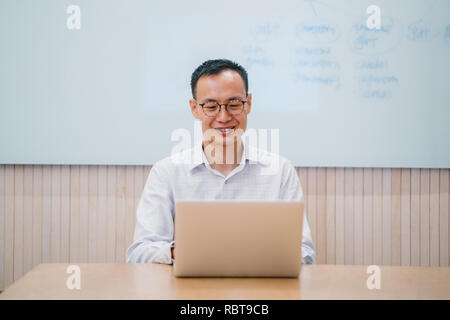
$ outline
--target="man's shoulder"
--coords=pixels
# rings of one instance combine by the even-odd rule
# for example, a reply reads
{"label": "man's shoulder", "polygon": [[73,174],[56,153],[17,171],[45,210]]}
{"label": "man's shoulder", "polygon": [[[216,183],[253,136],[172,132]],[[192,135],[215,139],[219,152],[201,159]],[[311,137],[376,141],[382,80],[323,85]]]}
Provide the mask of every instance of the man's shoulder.
{"label": "man's shoulder", "polygon": [[288,169],[292,167],[293,168],[292,162],[288,159],[277,152],[272,152],[249,144],[248,149],[248,153],[249,151],[248,157],[251,164],[259,164],[265,167],[268,167],[273,169],[277,169],[281,172],[285,172]]}
{"label": "man's shoulder", "polygon": [[198,162],[201,162],[201,153],[200,155],[200,159],[198,159],[198,156],[195,151],[195,148],[186,149],[181,151],[175,152],[168,156],[156,162],[153,166],[160,169],[170,170],[174,170],[188,168]]}

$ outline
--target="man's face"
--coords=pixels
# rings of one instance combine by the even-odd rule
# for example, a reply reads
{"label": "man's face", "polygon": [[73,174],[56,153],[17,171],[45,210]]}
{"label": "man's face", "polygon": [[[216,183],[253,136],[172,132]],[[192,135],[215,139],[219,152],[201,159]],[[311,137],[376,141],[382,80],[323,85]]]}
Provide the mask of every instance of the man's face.
{"label": "man's face", "polygon": [[[196,87],[196,101],[191,98],[190,103],[191,111],[195,118],[201,120],[204,138],[214,136],[216,141],[223,141],[223,143],[228,143],[234,141],[235,137],[240,137],[246,129],[247,125],[247,116],[250,112],[251,108],[251,94],[246,95],[245,85],[243,80],[237,72],[232,70],[225,70],[216,75],[203,76],[199,78]],[[241,114],[237,115],[233,115],[226,111],[224,105],[221,108],[220,112],[214,117],[209,117],[205,115],[200,104],[213,100],[220,104],[225,104],[234,99],[238,99],[243,101],[247,101]],[[206,138],[207,141],[212,139]],[[223,139],[216,139],[218,137]]]}

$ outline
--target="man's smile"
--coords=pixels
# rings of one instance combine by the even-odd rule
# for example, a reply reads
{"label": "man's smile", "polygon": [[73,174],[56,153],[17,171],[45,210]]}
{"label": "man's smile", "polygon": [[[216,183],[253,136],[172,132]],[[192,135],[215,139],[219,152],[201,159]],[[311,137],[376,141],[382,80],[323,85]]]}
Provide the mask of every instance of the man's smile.
{"label": "man's smile", "polygon": [[227,126],[229,127],[214,128],[223,136],[231,135],[234,132],[235,126]]}

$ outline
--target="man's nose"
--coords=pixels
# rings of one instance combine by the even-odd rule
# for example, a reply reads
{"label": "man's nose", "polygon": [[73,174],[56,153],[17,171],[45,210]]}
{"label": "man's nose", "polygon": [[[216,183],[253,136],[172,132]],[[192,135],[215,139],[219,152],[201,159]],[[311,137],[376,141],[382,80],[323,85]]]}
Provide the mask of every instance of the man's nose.
{"label": "man's nose", "polygon": [[222,106],[220,110],[218,115],[216,116],[216,120],[222,122],[226,122],[230,120],[231,119],[231,115],[229,113],[226,109],[225,106]]}

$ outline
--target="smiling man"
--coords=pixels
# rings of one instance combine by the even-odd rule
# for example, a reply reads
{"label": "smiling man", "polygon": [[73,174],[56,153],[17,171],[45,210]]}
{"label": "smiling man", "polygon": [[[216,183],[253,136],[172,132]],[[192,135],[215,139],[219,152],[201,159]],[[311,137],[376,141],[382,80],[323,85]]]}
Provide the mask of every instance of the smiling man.
{"label": "smiling man", "polygon": [[[192,98],[189,102],[191,111],[194,117],[201,121],[203,136],[202,143],[189,150],[171,156],[155,163],[151,170],[144,188],[137,210],[134,241],[127,251],[126,258],[127,262],[173,264],[174,230],[174,212],[175,202],[181,200],[223,200],[227,199],[242,200],[303,200],[302,189],[296,171],[290,162],[281,156],[245,144],[241,138],[247,127],[247,117],[250,113],[252,105],[252,94],[248,92],[248,80],[247,73],[243,67],[226,59],[204,61],[192,74],[191,82]],[[302,263],[315,263],[315,249],[312,242],[310,230],[305,213],[303,222]]]}

